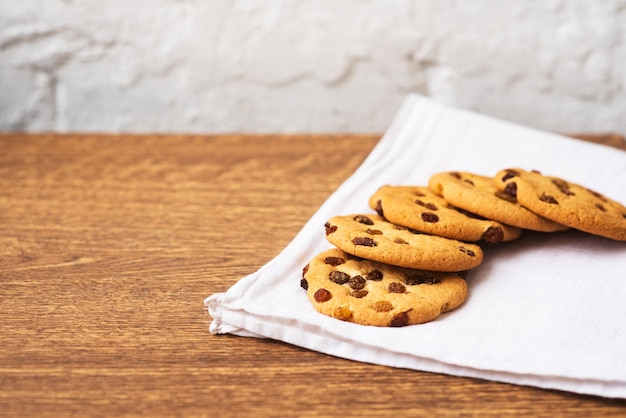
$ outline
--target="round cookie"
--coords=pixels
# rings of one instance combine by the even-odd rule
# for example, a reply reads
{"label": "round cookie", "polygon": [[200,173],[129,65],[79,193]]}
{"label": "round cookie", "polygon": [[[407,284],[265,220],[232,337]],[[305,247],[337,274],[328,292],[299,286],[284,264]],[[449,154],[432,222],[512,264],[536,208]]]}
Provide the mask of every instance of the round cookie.
{"label": "round cookie", "polygon": [[626,241],[626,207],[619,203],[596,192],[574,183],[568,182],[558,177],[546,176],[534,171],[532,172],[516,168],[499,171],[494,178],[496,186],[505,193],[516,198],[519,203],[539,215],[578,230],[616,240]]}
{"label": "round cookie", "polygon": [[486,220],[463,213],[455,208],[450,207],[449,203],[426,187],[410,186],[382,186],[369,199],[370,207],[393,223],[427,233],[461,241],[485,241],[491,243],[497,243],[514,240],[520,236],[521,229],[491,220]]}
{"label": "round cookie", "polygon": [[430,177],[428,186],[432,191],[441,196],[450,204],[467,211],[478,215],[482,217],[520,228],[544,232],[564,231],[569,228],[540,216],[519,204],[515,198],[505,193],[497,188],[492,177],[465,172],[441,172]]}
{"label": "round cookie", "polygon": [[435,271],[464,271],[477,267],[483,261],[483,252],[479,246],[437,236],[419,233],[404,227],[392,224],[380,216],[373,215],[352,215],[332,217],[326,224],[326,239],[340,249],[350,254],[371,260],[402,267]]}
{"label": "round cookie", "polygon": [[427,322],[435,319],[445,312],[453,310],[463,304],[467,296],[467,283],[458,273],[431,272],[397,267],[369,260],[355,258],[338,249],[332,249],[315,256],[304,269],[301,285],[307,292],[307,296],[315,309],[322,314],[342,320],[364,325],[387,327],[397,327]]}

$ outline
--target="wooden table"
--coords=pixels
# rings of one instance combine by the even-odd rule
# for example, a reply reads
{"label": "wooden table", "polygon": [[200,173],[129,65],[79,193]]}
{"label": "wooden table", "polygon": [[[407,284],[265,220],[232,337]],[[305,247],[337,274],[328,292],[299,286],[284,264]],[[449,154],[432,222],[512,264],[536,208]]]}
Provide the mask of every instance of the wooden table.
{"label": "wooden table", "polygon": [[[621,401],[366,364],[340,359],[275,341],[208,334],[210,319],[203,306],[204,297],[223,291],[276,256],[331,193],[359,166],[381,135],[205,136],[140,136],[0,134],[0,416],[233,416],[454,416],[458,415],[503,416],[553,416],[563,414],[589,417],[626,415],[626,401]],[[622,137],[594,138],[626,149]]]}

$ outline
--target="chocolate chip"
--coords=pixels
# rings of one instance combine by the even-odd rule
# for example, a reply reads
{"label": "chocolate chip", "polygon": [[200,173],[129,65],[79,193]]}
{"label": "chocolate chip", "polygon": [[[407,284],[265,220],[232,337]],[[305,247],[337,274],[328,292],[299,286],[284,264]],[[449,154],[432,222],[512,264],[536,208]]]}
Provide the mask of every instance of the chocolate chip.
{"label": "chocolate chip", "polygon": [[519,174],[517,171],[511,170],[506,170],[506,172],[504,176],[503,176],[501,180],[504,182],[514,177],[519,176]]}
{"label": "chocolate chip", "polygon": [[373,229],[368,228],[365,232],[371,235],[382,235],[383,233],[383,232],[379,230]]}
{"label": "chocolate chip", "polygon": [[423,192],[419,190],[415,190],[414,192],[414,196],[415,195],[419,197],[422,197],[427,196]]}
{"label": "chocolate chip", "polygon": [[368,293],[368,291],[366,290],[355,290],[350,293],[350,295],[356,298],[361,298],[365,297]]}
{"label": "chocolate chip", "polygon": [[461,174],[458,172],[450,172],[450,175],[455,178],[459,180],[463,179],[462,178]]}
{"label": "chocolate chip", "polygon": [[344,272],[336,270],[334,270],[329,273],[329,279],[334,282],[338,284],[342,285],[346,283],[350,280],[350,275]]}
{"label": "chocolate chip", "polygon": [[383,211],[382,204],[381,200],[377,200],[375,207],[375,210],[379,216],[384,217],[384,213]]}
{"label": "chocolate chip", "polygon": [[302,275],[304,278],[304,275],[308,272],[309,268],[309,264],[308,264],[303,268]]}
{"label": "chocolate chip", "polygon": [[604,212],[606,212],[606,208],[600,203],[596,203],[595,206],[599,209]]}
{"label": "chocolate chip", "polygon": [[395,315],[392,319],[390,323],[391,328],[392,327],[402,327],[407,325],[409,321],[409,319],[408,312],[411,310],[403,312],[402,312]]}
{"label": "chocolate chip", "polygon": [[485,241],[491,243],[500,243],[503,239],[504,235],[503,231],[501,227],[497,227],[491,226],[483,233],[482,238]]}
{"label": "chocolate chip", "polygon": [[[499,190],[495,192],[495,196],[501,199],[512,203],[516,203],[517,201],[516,197],[513,196],[503,191],[501,191]],[[512,184],[516,184],[514,183],[509,183]],[[507,187],[509,186],[508,184]]]}
{"label": "chocolate chip", "polygon": [[421,271],[416,270],[416,271],[407,272],[405,275],[405,283],[410,286],[422,284],[432,284],[439,283],[439,279],[432,273]]}
{"label": "chocolate chip", "polygon": [[303,290],[308,290],[308,282],[304,277],[302,280],[301,278],[300,284],[301,288],[305,289]]}
{"label": "chocolate chip", "polygon": [[555,179],[552,179],[552,183],[556,185],[560,192],[566,195],[571,196],[576,195],[568,188],[570,188],[569,184],[565,181],[561,179],[557,178],[553,178]]}
{"label": "chocolate chip", "polygon": [[401,238],[395,238],[393,241],[394,243],[406,245],[409,244],[408,242]]}
{"label": "chocolate chip", "polygon": [[333,266],[337,266],[342,264],[346,262],[345,261],[343,258],[339,257],[326,257],[324,261],[325,263]]}
{"label": "chocolate chip", "polygon": [[462,253],[463,252],[472,257],[476,256],[475,255],[474,251],[470,250],[463,246],[460,246],[459,249]]}
{"label": "chocolate chip", "polygon": [[335,225],[331,225],[330,223],[326,222],[325,225],[325,231],[326,235],[332,234],[333,233],[337,230],[337,226]]}
{"label": "chocolate chip", "polygon": [[383,273],[379,270],[372,270],[366,275],[366,279],[368,280],[377,281],[381,281],[383,278]]}
{"label": "chocolate chip", "polygon": [[469,179],[465,179],[464,182],[472,186],[474,186],[475,185],[473,181]]}
{"label": "chocolate chip", "polygon": [[323,288],[318,289],[314,294],[314,299],[318,302],[325,302],[331,299],[332,298],[332,294],[327,290]]}
{"label": "chocolate chip", "polygon": [[509,182],[505,187],[503,191],[506,194],[512,197],[516,198],[517,188],[517,184],[514,182]]}
{"label": "chocolate chip", "polygon": [[439,217],[435,214],[430,212],[423,212],[421,216],[422,220],[429,223],[435,223],[439,221]]}
{"label": "chocolate chip", "polygon": [[355,245],[371,247],[373,247],[377,246],[377,242],[372,239],[373,238],[365,237],[355,237],[351,242]]}
{"label": "chocolate chip", "polygon": [[551,204],[557,204],[559,203],[556,198],[552,197],[554,196],[549,195],[544,192],[542,192],[542,195],[538,199],[542,201]]}
{"label": "chocolate chip", "polygon": [[406,288],[403,284],[396,282],[391,282],[388,287],[388,291],[391,293],[406,293]]}
{"label": "chocolate chip", "polygon": [[430,202],[425,202],[419,199],[418,199],[414,201],[416,202],[415,203],[421,206],[434,211],[437,211],[438,209],[436,205]]}
{"label": "chocolate chip", "polygon": [[364,215],[358,215],[354,217],[354,219],[355,221],[366,225],[374,225],[374,222],[368,217]]}
{"label": "chocolate chip", "polygon": [[349,286],[354,290],[360,290],[364,288],[366,283],[366,281],[362,276],[358,275],[356,275],[349,279]]}

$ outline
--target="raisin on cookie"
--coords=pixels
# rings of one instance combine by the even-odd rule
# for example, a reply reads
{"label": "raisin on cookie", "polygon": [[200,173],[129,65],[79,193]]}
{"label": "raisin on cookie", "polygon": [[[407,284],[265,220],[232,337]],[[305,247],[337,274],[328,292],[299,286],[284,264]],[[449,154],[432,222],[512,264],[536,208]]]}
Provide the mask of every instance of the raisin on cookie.
{"label": "raisin on cookie", "polygon": [[369,199],[369,206],[392,223],[430,234],[457,240],[474,242],[481,241],[492,243],[497,243],[514,240],[520,236],[522,229],[492,220],[482,219],[476,215],[465,213],[453,207],[444,199],[426,187],[412,186],[391,186],[387,185],[378,189]]}
{"label": "raisin on cookie", "polygon": [[480,265],[483,259],[483,250],[477,245],[418,232],[402,226],[396,225],[377,215],[370,215],[358,214],[332,217],[325,225],[327,240],[340,249],[352,255],[397,266],[418,269],[437,271],[464,271],[472,269]]}
{"label": "raisin on cookie", "polygon": [[520,228],[544,232],[552,232],[566,230],[568,227],[540,216],[526,208],[517,202],[516,198],[498,189],[492,177],[485,176],[467,172],[460,172],[455,171],[436,173],[430,177],[428,185],[431,190],[442,197],[452,205],[485,218],[493,220]]}
{"label": "raisin on cookie", "polygon": [[626,207],[618,202],[580,185],[570,182],[558,177],[543,175],[536,171],[528,171],[517,168],[512,168],[499,171],[495,177],[495,183],[499,190],[510,196],[515,197],[520,204],[543,217],[581,231],[620,241],[626,241]]}
{"label": "raisin on cookie", "polygon": [[456,309],[466,300],[468,290],[465,280],[457,273],[434,272],[397,267],[374,261],[357,258],[336,248],[324,252],[313,258],[303,270],[301,285],[307,292],[307,296],[314,308],[322,314],[342,320],[364,325],[387,327],[398,327],[428,322],[434,320],[443,313]]}

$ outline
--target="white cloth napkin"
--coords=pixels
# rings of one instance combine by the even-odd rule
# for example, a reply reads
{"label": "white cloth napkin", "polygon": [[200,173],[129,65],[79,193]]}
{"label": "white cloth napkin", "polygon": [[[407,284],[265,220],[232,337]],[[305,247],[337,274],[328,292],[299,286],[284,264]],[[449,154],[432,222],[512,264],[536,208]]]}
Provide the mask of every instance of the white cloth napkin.
{"label": "white cloth napkin", "polygon": [[299,285],[303,267],[311,257],[332,246],[326,242],[323,225],[333,215],[374,212],[367,206],[368,197],[382,184],[426,185],[430,175],[439,171],[454,170],[493,175],[500,169],[510,167],[540,170],[543,174],[559,176],[595,190],[626,204],[626,152],[527,128],[474,113],[441,105],[421,96],[411,95],[405,101],[390,128],[362,165],[319,209],[290,244],[275,258],[255,273],[242,279],[226,292],[210,296],[204,301],[213,320],[210,333],[271,338],[343,358],[384,365],[611,397],[626,398],[626,242],[619,242],[574,231],[553,234],[525,233],[520,240],[486,248],[484,263],[468,275],[469,295],[464,306],[429,323],[401,328],[384,328],[360,326],[321,315],[314,310]]}

